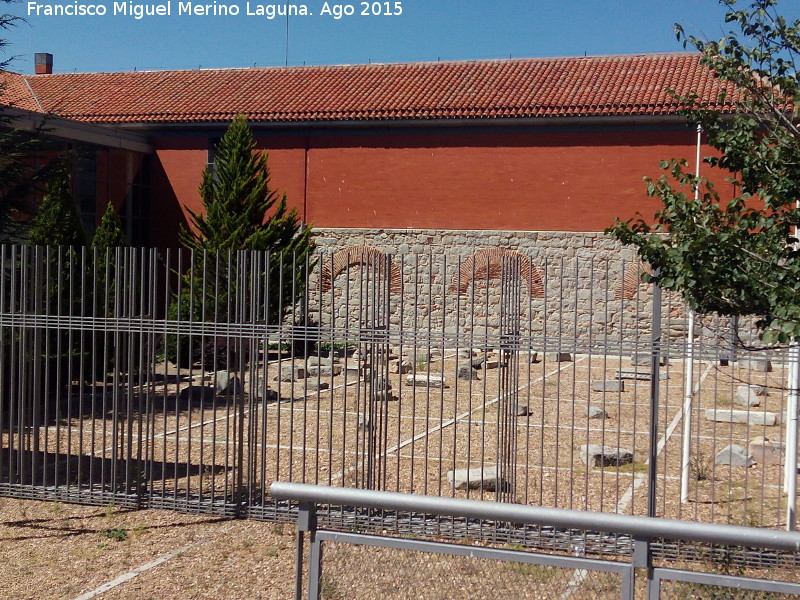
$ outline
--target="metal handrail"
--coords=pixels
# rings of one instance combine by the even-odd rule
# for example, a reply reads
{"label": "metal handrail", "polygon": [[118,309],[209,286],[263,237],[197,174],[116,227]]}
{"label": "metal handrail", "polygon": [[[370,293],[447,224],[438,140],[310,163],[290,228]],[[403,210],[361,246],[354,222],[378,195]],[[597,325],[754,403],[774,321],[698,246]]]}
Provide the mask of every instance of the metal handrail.
{"label": "metal handrail", "polygon": [[354,506],[378,509],[508,522],[627,534],[642,540],[663,539],[692,541],[705,543],[765,548],[800,553],[800,533],[721,524],[691,522],[668,519],[573,510],[419,495],[298,483],[274,482],[269,489],[273,498],[320,505]]}

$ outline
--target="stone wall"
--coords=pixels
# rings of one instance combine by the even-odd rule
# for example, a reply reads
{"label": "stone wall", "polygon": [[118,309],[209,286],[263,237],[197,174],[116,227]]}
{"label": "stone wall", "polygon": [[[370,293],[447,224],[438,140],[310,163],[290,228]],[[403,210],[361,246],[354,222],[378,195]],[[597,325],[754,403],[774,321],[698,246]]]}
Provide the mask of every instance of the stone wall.
{"label": "stone wall", "polygon": [[325,326],[340,329],[364,324],[375,325],[375,311],[371,305],[382,304],[377,314],[386,315],[388,325],[417,333],[414,339],[424,345],[427,338],[457,340],[458,345],[497,345],[501,330],[503,294],[500,279],[486,277],[489,257],[462,268],[476,252],[492,248],[513,250],[528,258],[541,279],[542,289],[534,294],[525,280],[507,294],[519,308],[519,335],[535,340],[535,345],[543,350],[560,348],[574,351],[597,343],[622,342],[628,345],[646,341],[650,328],[651,298],[646,289],[632,301],[614,301],[625,269],[632,264],[631,252],[623,249],[614,241],[600,233],[399,230],[324,229],[316,231],[316,240],[321,254],[318,274],[326,268],[335,271],[336,252],[346,248],[363,247],[380,250],[390,257],[401,279],[400,288],[391,293],[382,293],[388,284],[374,285],[382,280],[375,266],[353,265],[336,279],[330,292],[312,293],[309,304],[310,316]]}
{"label": "stone wall", "polygon": [[491,231],[475,230],[465,231],[445,230],[381,229],[372,231],[361,229],[315,228],[315,239],[322,252],[334,252],[344,247],[365,245],[379,249],[391,255],[411,255],[432,253],[447,256],[452,260],[457,257],[466,257],[481,249],[492,247],[502,247],[517,250],[534,257],[595,259],[606,258],[633,257],[633,252],[622,248],[619,243],[600,232],[516,231]]}
{"label": "stone wall", "polygon": [[[503,329],[503,303],[519,306],[519,332],[524,346],[543,351],[583,352],[602,348],[625,354],[637,351],[646,352],[650,346],[653,304],[652,286],[636,283],[641,268],[634,252],[601,233],[481,231],[315,229],[320,258],[311,287],[309,314],[316,321],[340,331],[362,325],[402,329],[406,339],[425,346],[431,338],[436,346],[497,346]],[[519,253],[537,272],[542,286],[538,291],[521,279],[518,289],[508,288],[504,297],[500,278],[485,276],[491,259],[485,256],[470,262],[477,252],[498,247]],[[362,247],[380,251],[389,257],[400,281],[388,282],[383,272],[374,265],[357,264],[358,251],[349,253],[349,266],[333,278],[333,288],[323,292],[318,284],[324,270],[337,272],[337,251]],[[687,320],[682,301],[672,294],[664,294],[662,328],[674,354],[683,351]],[[698,332],[714,345],[725,336],[698,325]],[[633,275],[634,285],[622,293],[626,271]]]}

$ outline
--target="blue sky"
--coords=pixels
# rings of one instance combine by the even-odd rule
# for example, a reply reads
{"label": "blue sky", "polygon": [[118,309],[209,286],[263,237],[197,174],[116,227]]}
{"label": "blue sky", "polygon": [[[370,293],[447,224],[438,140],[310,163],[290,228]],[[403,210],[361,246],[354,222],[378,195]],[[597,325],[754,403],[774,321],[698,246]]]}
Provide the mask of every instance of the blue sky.
{"label": "blue sky", "polygon": [[[289,17],[288,58],[289,65],[454,60],[518,57],[573,56],[682,51],[672,29],[677,21],[689,31],[715,39],[722,37],[724,9],[714,0],[401,0],[402,14],[391,16],[360,16],[363,2],[351,2],[356,14],[339,19],[320,14],[324,1],[309,0],[304,4],[313,15]],[[285,65],[288,19],[245,15],[247,0],[217,0],[217,5],[237,4],[240,16],[194,16],[177,14],[179,0],[171,0],[171,16],[132,17],[113,14],[113,0],[77,0],[79,5],[104,4],[107,16],[28,16],[28,0],[10,5],[6,11],[26,17],[29,23],[0,35],[11,42],[9,53],[17,56],[12,69],[25,73],[33,72],[33,53],[52,52],[55,72],[126,71],[136,69],[180,69]],[[76,4],[76,0],[44,0],[39,5]],[[394,1],[375,3],[376,8],[396,10]],[[250,1],[251,10],[265,2]],[[347,2],[328,2],[329,8]],[[164,3],[168,0],[155,0],[149,4]]]}

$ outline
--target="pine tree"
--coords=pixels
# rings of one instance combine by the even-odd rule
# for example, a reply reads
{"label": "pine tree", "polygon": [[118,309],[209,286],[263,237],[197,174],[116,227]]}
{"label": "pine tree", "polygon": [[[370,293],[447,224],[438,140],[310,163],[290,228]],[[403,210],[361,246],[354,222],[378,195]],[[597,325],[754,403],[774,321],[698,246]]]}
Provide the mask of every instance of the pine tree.
{"label": "pine tree", "polygon": [[[215,164],[205,169],[199,190],[204,210],[201,214],[189,210],[191,229],[181,228],[180,239],[185,248],[197,251],[195,268],[184,276],[184,289],[179,298],[175,298],[170,309],[170,318],[227,321],[234,317],[228,314],[230,300],[237,292],[240,298],[246,295],[246,290],[237,289],[237,279],[229,253],[242,250],[269,251],[269,264],[263,276],[269,284],[266,302],[266,313],[271,324],[281,320],[303,294],[309,256],[314,247],[310,227],[303,228],[297,212],[287,208],[287,197],[270,188],[266,155],[255,151],[255,143],[247,120],[241,115],[234,119],[216,148]],[[214,348],[204,353],[205,361],[219,367],[230,363],[231,351],[226,349],[223,357],[217,341]],[[196,361],[201,353],[198,343],[190,350],[182,345],[183,363],[189,360]],[[175,344],[169,344],[168,355],[174,361],[177,349]],[[257,311],[263,315],[262,306]]]}
{"label": "pine tree", "polygon": [[255,143],[246,119],[241,115],[236,117],[217,146],[214,168],[205,168],[200,189],[205,214],[189,211],[193,231],[182,228],[179,238],[185,247],[196,250],[218,251],[229,250],[256,250],[291,253],[303,259],[313,247],[309,228],[302,229],[296,210],[287,211],[285,194],[281,196],[269,187],[269,174],[266,155],[254,151]]}
{"label": "pine tree", "polygon": [[[81,284],[79,246],[85,245],[85,236],[73,197],[71,178],[65,169],[57,171],[47,185],[47,190],[40,203],[37,215],[31,220],[28,232],[29,245],[49,247],[42,250],[42,271],[47,274],[43,280],[40,310],[45,314],[80,314],[80,307],[86,298],[88,290],[79,290]],[[80,340],[84,333],[49,329],[42,333],[42,354],[31,356],[31,360],[41,360],[47,366],[42,370],[48,374],[47,387],[50,393],[59,393],[69,382],[68,366],[71,360],[75,365],[88,357],[80,351]]]}
{"label": "pine tree", "polygon": [[[117,285],[117,277],[124,281],[124,275],[120,271],[125,268],[125,260],[118,264],[116,248],[128,246],[127,239],[123,231],[121,221],[111,202],[109,202],[94,236],[91,245],[95,252],[93,297],[94,311],[97,316],[106,317],[114,316]],[[113,367],[118,356],[120,348],[127,348],[126,344],[119,344],[119,333],[114,334],[95,332],[93,336],[92,380],[100,380],[104,378],[109,369]]]}
{"label": "pine tree", "polygon": [[97,229],[91,244],[93,248],[104,249],[109,248],[124,247],[129,245],[126,237],[124,233],[121,221],[111,202],[109,202],[102,218],[100,226]]}
{"label": "pine tree", "polygon": [[82,225],[78,216],[72,192],[71,178],[65,170],[60,170],[47,185],[47,192],[41,201],[37,215],[31,222],[28,236],[30,245],[75,246],[84,245],[86,240]]}

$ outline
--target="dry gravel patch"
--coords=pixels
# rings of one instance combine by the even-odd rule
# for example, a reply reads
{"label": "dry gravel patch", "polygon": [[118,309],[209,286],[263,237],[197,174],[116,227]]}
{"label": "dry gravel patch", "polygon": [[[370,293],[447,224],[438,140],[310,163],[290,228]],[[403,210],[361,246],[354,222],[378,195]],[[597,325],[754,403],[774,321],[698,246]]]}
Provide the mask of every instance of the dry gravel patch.
{"label": "dry gravel patch", "polygon": [[258,599],[281,600],[294,597],[294,525],[220,519],[212,517],[151,510],[131,511],[112,506],[96,507],[0,498],[0,598],[11,600],[34,599],[75,599],[166,554],[183,549],[180,554],[95,597],[102,599],[178,598],[185,599]]}

